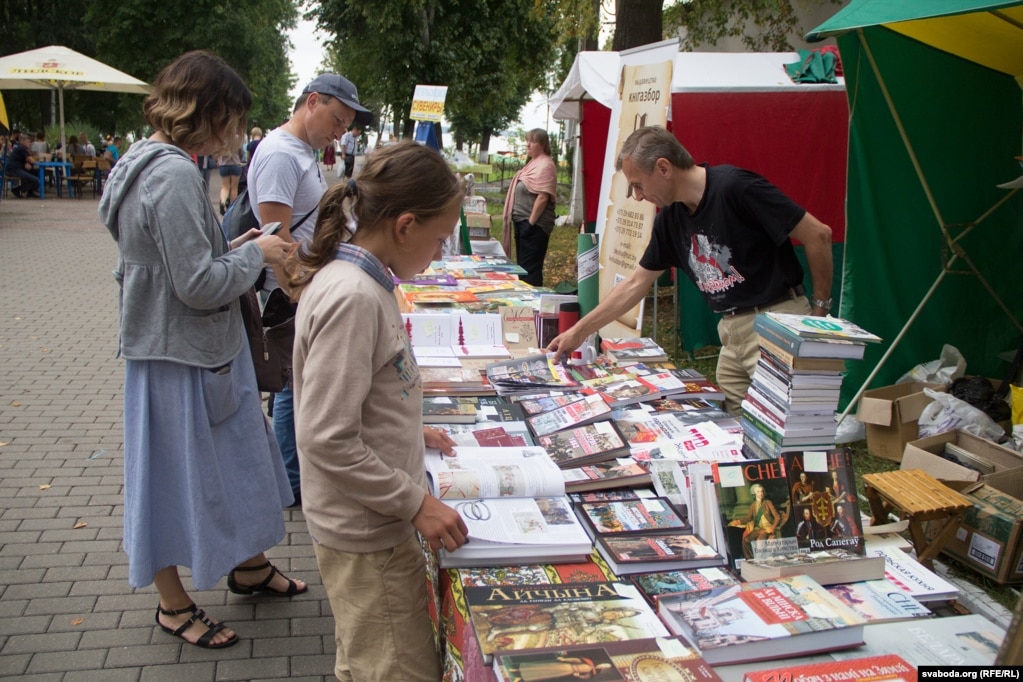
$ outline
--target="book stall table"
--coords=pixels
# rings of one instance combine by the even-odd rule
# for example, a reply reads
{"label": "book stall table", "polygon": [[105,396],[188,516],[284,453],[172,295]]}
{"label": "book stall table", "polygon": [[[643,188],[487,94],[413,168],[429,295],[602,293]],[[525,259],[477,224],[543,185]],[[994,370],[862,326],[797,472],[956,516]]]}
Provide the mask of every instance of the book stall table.
{"label": "book stall table", "polygon": [[[887,472],[863,474],[865,494],[870,504],[874,524],[886,522],[887,514],[891,511],[908,520],[912,540],[918,561],[928,568],[933,568],[933,560],[960,527],[964,519],[964,512],[973,506],[968,499],[920,469],[907,469]],[[940,530],[929,541],[922,524],[928,521],[945,522]]]}

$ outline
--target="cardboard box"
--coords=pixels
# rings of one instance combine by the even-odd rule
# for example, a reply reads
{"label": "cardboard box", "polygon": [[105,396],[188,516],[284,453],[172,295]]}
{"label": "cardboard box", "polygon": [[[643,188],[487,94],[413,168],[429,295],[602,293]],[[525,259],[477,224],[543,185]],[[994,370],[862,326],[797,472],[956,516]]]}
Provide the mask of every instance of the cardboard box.
{"label": "cardboard box", "polygon": [[465,217],[470,239],[489,239],[491,236],[492,218],[489,214],[483,213],[474,213],[466,212]]}
{"label": "cardboard box", "polygon": [[976,571],[999,583],[1023,583],[1023,478],[1018,471],[1003,471],[986,476],[981,483],[953,482],[950,486],[958,489],[968,499],[974,503],[974,507],[966,512],[963,525],[943,548],[944,552],[959,559]]}
{"label": "cardboard box", "polygon": [[867,446],[870,453],[895,461],[901,461],[905,444],[918,438],[918,419],[923,410],[932,400],[922,392],[925,387],[937,391],[944,391],[944,385],[939,383],[919,382],[910,382],[875,389],[864,392],[861,398],[856,417],[866,425]]}
{"label": "cardboard box", "polygon": [[[920,469],[941,481],[976,481],[986,478],[978,471],[958,464],[940,456],[946,444],[951,443],[966,450],[994,467],[994,473],[1018,469],[1023,466],[1023,454],[961,430],[943,432],[927,438],[910,441],[905,447],[900,468],[905,469]],[[1016,474],[1023,478],[1023,469]]]}

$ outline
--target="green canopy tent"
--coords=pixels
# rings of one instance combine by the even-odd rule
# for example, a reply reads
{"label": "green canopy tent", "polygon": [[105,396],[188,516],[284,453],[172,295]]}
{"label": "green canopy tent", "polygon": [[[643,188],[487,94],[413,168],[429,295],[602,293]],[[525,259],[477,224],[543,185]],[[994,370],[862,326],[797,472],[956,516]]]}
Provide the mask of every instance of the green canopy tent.
{"label": "green canopy tent", "polygon": [[892,383],[916,364],[938,358],[944,343],[952,344],[964,354],[968,373],[1001,378],[1007,367],[998,355],[1018,346],[1023,332],[1023,193],[1018,189],[997,187],[1020,176],[1018,156],[1023,148],[1023,3],[958,0],[855,0],[806,37],[811,40],[837,36],[850,106],[846,247],[840,314],[885,338],[885,343],[869,349],[865,361],[851,364],[843,396],[847,414],[864,389]]}

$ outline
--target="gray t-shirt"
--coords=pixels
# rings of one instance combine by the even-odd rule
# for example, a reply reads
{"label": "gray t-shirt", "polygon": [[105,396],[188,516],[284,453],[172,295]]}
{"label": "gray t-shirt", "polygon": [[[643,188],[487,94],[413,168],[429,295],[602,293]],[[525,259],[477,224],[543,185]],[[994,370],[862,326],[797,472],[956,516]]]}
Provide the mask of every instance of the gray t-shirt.
{"label": "gray t-shirt", "polygon": [[[312,147],[280,127],[267,134],[257,148],[250,162],[248,172],[248,189],[250,201],[255,214],[262,224],[258,207],[260,203],[271,202],[284,204],[292,207],[292,226],[309,214],[298,227],[291,229],[292,240],[299,242],[312,237],[317,216],[318,205],[328,186],[315,161]],[[263,288],[270,290],[279,286],[271,268],[267,268],[267,278]]]}

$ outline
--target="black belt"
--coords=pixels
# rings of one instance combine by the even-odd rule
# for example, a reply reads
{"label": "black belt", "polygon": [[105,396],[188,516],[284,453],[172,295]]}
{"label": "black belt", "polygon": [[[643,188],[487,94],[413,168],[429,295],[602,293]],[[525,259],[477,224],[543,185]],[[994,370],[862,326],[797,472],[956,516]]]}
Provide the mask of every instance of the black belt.
{"label": "black belt", "polygon": [[735,308],[717,313],[725,317],[732,317],[749,313],[757,313],[784,302],[795,299],[800,296],[805,296],[805,288],[802,284],[789,289],[785,293],[785,294],[762,305],[742,308]]}

